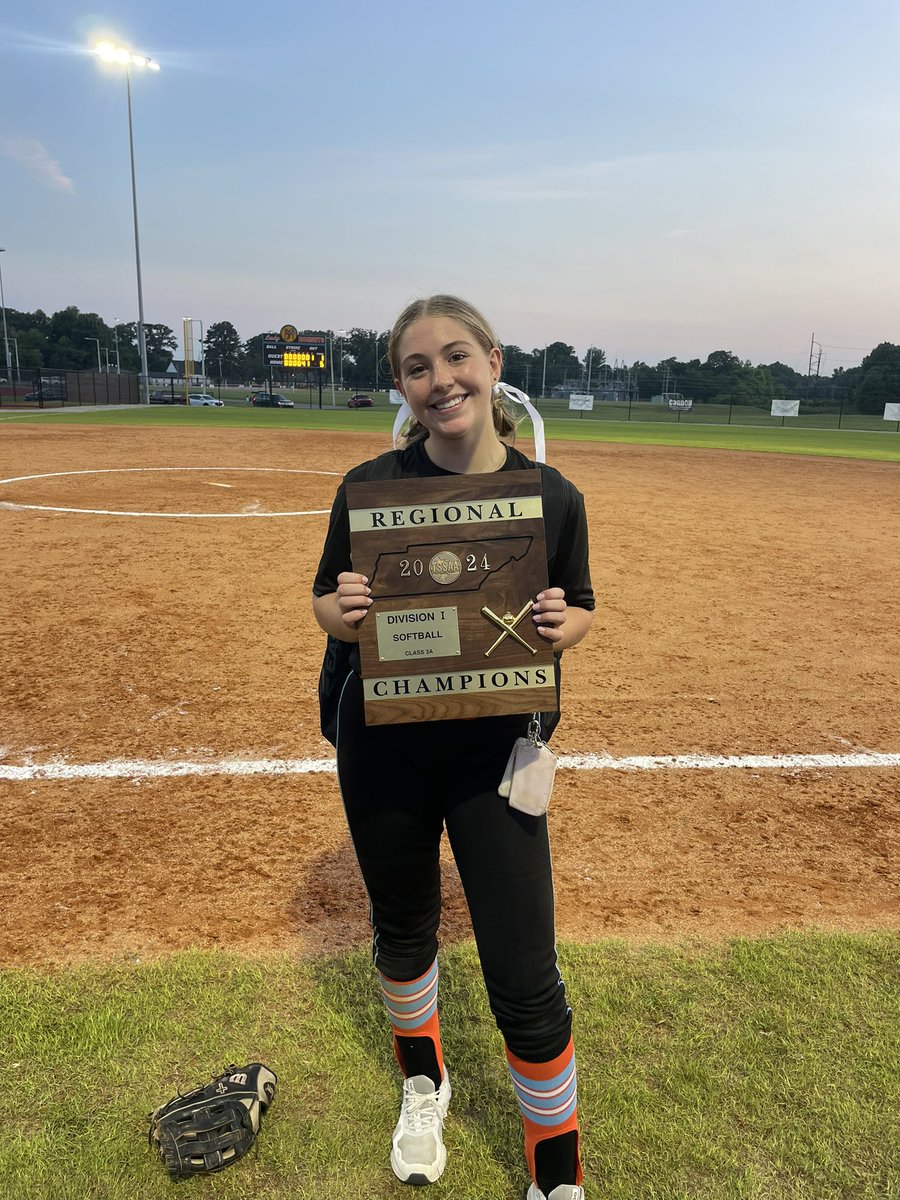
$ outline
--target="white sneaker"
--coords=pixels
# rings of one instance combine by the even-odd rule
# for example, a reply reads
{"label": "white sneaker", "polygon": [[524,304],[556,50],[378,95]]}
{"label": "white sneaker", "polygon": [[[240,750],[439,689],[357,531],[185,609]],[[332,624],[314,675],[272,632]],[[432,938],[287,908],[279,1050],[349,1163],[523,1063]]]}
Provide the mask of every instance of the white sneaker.
{"label": "white sneaker", "polygon": [[446,1117],[451,1097],[451,1089],[448,1076],[445,1071],[441,1087],[436,1091],[429,1076],[419,1075],[405,1079],[400,1117],[394,1131],[392,1142],[391,1167],[399,1180],[414,1185],[422,1185],[438,1181],[446,1166],[446,1151],[442,1138],[443,1121]]}
{"label": "white sneaker", "polygon": [[585,1200],[585,1193],[582,1187],[574,1185],[560,1185],[553,1189],[548,1198],[543,1193],[536,1184],[532,1182],[527,1193],[526,1200]]}

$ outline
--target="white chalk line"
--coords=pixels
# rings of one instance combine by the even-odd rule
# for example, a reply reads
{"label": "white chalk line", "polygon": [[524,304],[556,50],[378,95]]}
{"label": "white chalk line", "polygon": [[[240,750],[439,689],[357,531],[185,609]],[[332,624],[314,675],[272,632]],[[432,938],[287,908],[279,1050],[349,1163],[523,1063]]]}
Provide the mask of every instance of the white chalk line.
{"label": "white chalk line", "polygon": [[[29,504],[0,501],[0,509],[20,511],[45,511],[94,515],[180,519],[215,519],[295,517],[311,515],[327,515],[331,509],[264,512],[255,508],[233,513],[198,513],[121,510],[100,510],[88,508]],[[105,468],[45,473],[0,479],[0,485],[43,479],[96,474],[195,471],[293,473],[297,474],[341,477],[340,472],[292,468],[256,467],[229,467],[171,466],[165,467]],[[226,484],[212,484],[211,486],[230,487]]]}
{"label": "white chalk line", "polygon": [[[226,776],[334,774],[336,770],[336,759],[226,759],[217,761],[137,760],[115,759],[97,763],[77,764],[58,758],[41,764],[28,760],[22,765],[0,764],[0,780],[15,782],[121,779],[149,779]],[[900,767],[900,753],[865,752],[845,754],[782,754],[726,756],[696,754],[616,757],[604,754],[561,755],[558,763],[562,770],[609,771],[629,772],[669,770],[762,770],[789,771],[851,769],[883,769]]]}
{"label": "white chalk line", "polygon": [[331,509],[313,510],[279,511],[270,512],[253,509],[249,511],[230,513],[172,513],[152,511],[148,512],[129,510],[107,510],[41,505],[30,505],[0,502],[0,509],[13,510],[41,510],[62,513],[73,513],[93,515],[187,519],[215,519],[296,517],[311,515],[327,515]]}
{"label": "white chalk line", "polygon": [[0,479],[0,485],[46,478],[115,473],[166,472],[187,471],[248,472],[281,473],[291,473],[315,475],[326,475],[342,477],[342,472],[315,470],[307,469],[239,466],[184,466],[146,467],[87,469],[73,471],[53,472]]}

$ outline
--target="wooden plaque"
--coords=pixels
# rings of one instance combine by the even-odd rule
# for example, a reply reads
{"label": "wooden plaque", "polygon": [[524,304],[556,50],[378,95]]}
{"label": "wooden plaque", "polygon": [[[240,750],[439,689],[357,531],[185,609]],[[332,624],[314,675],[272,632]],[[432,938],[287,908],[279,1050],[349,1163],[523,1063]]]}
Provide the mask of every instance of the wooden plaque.
{"label": "wooden plaque", "polygon": [[373,602],[359,629],[366,724],[398,723],[551,710],[557,707],[553,649],[536,631],[531,606],[537,594],[548,587],[540,470],[531,469],[487,474],[353,483],[347,485],[353,570],[368,576]]}

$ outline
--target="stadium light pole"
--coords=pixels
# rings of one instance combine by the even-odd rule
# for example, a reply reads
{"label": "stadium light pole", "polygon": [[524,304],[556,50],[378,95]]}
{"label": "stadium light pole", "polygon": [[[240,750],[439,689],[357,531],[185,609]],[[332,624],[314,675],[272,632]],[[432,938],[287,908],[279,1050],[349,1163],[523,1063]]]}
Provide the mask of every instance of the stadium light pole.
{"label": "stadium light pole", "polygon": [[[0,268],[0,308],[2,308],[2,321],[5,349],[7,380],[8,383],[12,384],[12,372],[6,316],[5,299],[3,295],[2,272],[2,268]],[[5,248],[0,247],[0,254],[5,253]]]}
{"label": "stadium light pole", "polygon": [[200,326],[200,362],[202,382],[202,391],[205,395],[207,385],[205,371],[204,333],[204,328],[202,319],[195,319]]}
{"label": "stadium light pole", "polygon": [[85,336],[83,340],[90,340],[95,342],[97,350],[98,373],[102,373],[102,368],[100,350],[100,339],[95,337],[89,337]]}
{"label": "stadium light pole", "polygon": [[339,369],[340,381],[339,385],[341,390],[343,390],[343,340],[347,334],[347,330],[338,330],[337,335],[340,340],[339,345],[340,364]]}
{"label": "stadium light pole", "polygon": [[158,71],[160,66],[146,56],[135,54],[123,47],[104,41],[94,46],[94,51],[103,61],[121,65],[125,67],[129,138],[134,234],[138,300],[138,333],[142,375],[143,402],[149,405],[149,378],[143,305],[139,233],[132,114],[131,85],[131,66]]}
{"label": "stadium light pole", "polygon": [[332,399],[332,408],[336,407],[335,391],[333,351],[334,349],[334,330],[329,330],[329,340],[330,350],[329,354],[330,372],[330,379]]}
{"label": "stadium light pole", "polygon": [[[202,382],[202,390],[205,395],[206,389],[205,362],[203,341],[204,339],[204,328],[202,320],[198,318],[193,318],[189,316],[184,316],[182,322],[190,322],[192,327],[194,323],[199,323],[201,332],[200,341],[200,362]],[[193,330],[191,336],[193,340]]]}
{"label": "stadium light pole", "polygon": [[17,339],[13,337],[9,339],[13,344],[14,346],[16,369],[16,382],[21,383],[18,346]]}
{"label": "stadium light pole", "polygon": [[374,390],[378,392],[378,378],[379,374],[378,367],[378,348],[379,334],[375,331],[374,338]]}

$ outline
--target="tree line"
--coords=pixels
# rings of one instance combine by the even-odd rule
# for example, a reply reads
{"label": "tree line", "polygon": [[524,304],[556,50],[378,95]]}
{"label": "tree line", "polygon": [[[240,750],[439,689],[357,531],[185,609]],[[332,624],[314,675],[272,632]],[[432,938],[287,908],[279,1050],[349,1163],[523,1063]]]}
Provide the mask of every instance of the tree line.
{"label": "tree line", "polygon": [[[885,402],[900,402],[900,346],[881,342],[853,369],[836,368],[830,376],[803,374],[780,362],[755,365],[726,350],[713,351],[705,360],[667,358],[658,363],[608,364],[603,348],[590,346],[580,358],[572,345],[557,341],[529,351],[510,343],[503,347],[505,380],[534,396],[580,390],[613,399],[647,399],[658,394],[678,393],[699,402],[769,405],[772,398],[799,399],[808,407],[831,407],[846,402],[862,412],[881,414]],[[106,324],[98,314],[83,312],[72,305],[53,314],[5,310],[14,372],[17,364],[22,381],[30,382],[38,371],[98,369],[140,372],[140,358],[136,322]],[[327,337],[333,349],[334,378],[353,390],[391,387],[391,373],[386,358],[387,332],[356,327],[348,331],[306,330],[301,332]],[[260,383],[269,377],[263,354],[264,331],[243,340],[230,320],[210,324],[203,339],[203,360],[208,380],[221,386]],[[179,345],[173,330],[162,323],[144,323],[149,371],[166,372]],[[275,370],[275,382],[311,383],[306,372]]]}

